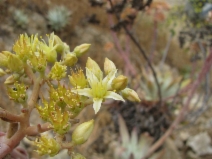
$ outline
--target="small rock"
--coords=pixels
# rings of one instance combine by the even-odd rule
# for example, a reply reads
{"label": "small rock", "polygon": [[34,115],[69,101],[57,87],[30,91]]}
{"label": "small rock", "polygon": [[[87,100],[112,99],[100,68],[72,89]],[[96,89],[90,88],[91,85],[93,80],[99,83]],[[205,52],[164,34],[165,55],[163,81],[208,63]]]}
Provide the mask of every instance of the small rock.
{"label": "small rock", "polygon": [[205,125],[205,128],[209,129],[212,128],[212,118],[211,118],[209,119],[208,119]]}
{"label": "small rock", "polygon": [[189,136],[190,136],[188,132],[181,132],[179,135],[180,139],[183,141],[184,141],[188,140]]}
{"label": "small rock", "polygon": [[187,142],[187,145],[192,148],[195,153],[199,156],[208,154],[212,154],[211,139],[207,132],[202,132],[204,133],[201,133],[197,135],[190,137],[189,138]]}

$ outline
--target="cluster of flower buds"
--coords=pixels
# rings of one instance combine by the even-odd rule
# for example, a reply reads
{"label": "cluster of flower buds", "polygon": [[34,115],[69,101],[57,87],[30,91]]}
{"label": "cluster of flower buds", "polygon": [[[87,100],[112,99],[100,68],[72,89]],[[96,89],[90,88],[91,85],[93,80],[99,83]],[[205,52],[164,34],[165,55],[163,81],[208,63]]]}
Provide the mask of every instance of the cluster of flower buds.
{"label": "cluster of flower buds", "polygon": [[69,120],[75,118],[84,107],[83,101],[80,96],[72,92],[63,86],[59,83],[58,84],[58,88],[55,89],[52,85],[50,86],[49,93],[49,102],[43,99],[43,106],[41,106],[37,105],[37,109],[43,120],[50,122],[52,124],[54,131],[61,135],[67,133],[70,127]]}
{"label": "cluster of flower buds", "polygon": [[[69,130],[75,117],[82,111],[84,107],[92,103],[96,114],[100,109],[101,105],[105,98],[112,98],[112,99],[124,101],[124,98],[133,101],[140,101],[136,92],[128,88],[127,89],[128,78],[122,75],[116,76],[117,70],[115,64],[107,58],[105,59],[104,68],[104,74],[96,62],[89,57],[86,64],[86,75],[84,75],[83,70],[80,68],[75,69],[71,68],[71,75],[68,77],[73,88],[61,84],[60,80],[67,77],[67,68],[75,65],[79,58],[89,50],[91,44],[83,44],[75,47],[71,53],[69,46],[65,43],[57,36],[53,34],[47,35],[48,41],[46,42],[37,35],[27,36],[29,35],[21,35],[12,48],[14,53],[7,51],[0,52],[0,76],[9,75],[4,83],[7,85],[8,94],[11,99],[25,107],[30,107],[29,112],[35,107],[39,113],[41,118],[49,124],[49,129],[53,129],[57,136],[63,137]],[[94,120],[90,120],[90,121],[82,123],[73,131],[71,143],[66,142],[66,149],[73,150],[74,146],[80,145],[86,142],[92,132],[94,125]],[[52,156],[56,155],[61,149],[64,149],[62,141],[56,138],[49,138],[46,136],[42,136],[34,142],[38,149],[37,152],[41,155],[48,154]],[[46,100],[43,96],[40,104],[36,103],[33,107],[28,105],[27,100],[27,87],[35,83],[39,86],[37,95],[38,94],[41,86],[46,83],[49,87],[48,96]],[[75,153],[72,151],[70,153],[73,159],[84,158],[82,155]],[[47,66],[50,62],[51,66]],[[32,102],[36,102],[37,98],[36,99]],[[51,69],[46,69],[47,67]]]}
{"label": "cluster of flower buds", "polygon": [[[55,156],[61,149],[62,146],[60,144],[56,139],[48,137],[44,135],[42,135],[42,136],[36,139],[33,143],[37,148],[37,151],[39,155],[43,155],[48,154],[51,156]],[[90,120],[90,121],[85,122],[76,127],[72,134],[72,140],[70,143],[66,142],[65,144],[69,144],[73,146],[71,147],[83,144],[87,141],[93,130],[94,126],[94,120]],[[73,159],[86,159],[82,155],[71,150],[69,150],[70,154],[71,155]]]}
{"label": "cluster of flower buds", "polygon": [[[66,76],[66,66],[73,66],[78,60],[78,58],[87,52],[91,44],[83,44],[75,48],[73,52],[71,52],[69,46],[65,43],[57,36],[52,33],[48,35],[48,44],[43,39],[39,39],[37,34],[30,37],[25,34],[20,36],[16,42],[13,47],[14,54],[8,51],[4,51],[0,53],[0,66],[7,70],[0,69],[0,76],[6,75],[8,73],[13,73],[13,78],[11,77],[7,80],[6,84],[12,84],[20,78],[22,76],[25,74],[23,72],[26,65],[30,65],[34,71],[40,72],[44,72],[48,62],[50,63],[54,63],[54,65],[48,76],[52,80],[59,80]],[[57,54],[60,53],[62,58],[57,63]],[[19,76],[15,78],[14,74],[18,74]]]}

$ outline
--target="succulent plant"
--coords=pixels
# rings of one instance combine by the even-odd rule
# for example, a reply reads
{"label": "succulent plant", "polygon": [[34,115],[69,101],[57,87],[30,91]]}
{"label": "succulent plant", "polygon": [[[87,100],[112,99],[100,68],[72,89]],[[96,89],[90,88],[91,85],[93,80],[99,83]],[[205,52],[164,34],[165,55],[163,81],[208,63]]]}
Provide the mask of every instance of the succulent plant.
{"label": "succulent plant", "polygon": [[53,30],[58,31],[62,29],[68,24],[71,13],[66,7],[62,6],[58,6],[48,11],[47,18],[49,22],[49,24]]}
{"label": "succulent plant", "polygon": [[28,17],[22,10],[16,9],[13,14],[14,16],[14,20],[17,25],[22,28],[26,28],[27,25],[29,20]]}
{"label": "succulent plant", "polygon": [[[183,88],[189,84],[190,80],[183,80],[183,82],[181,84],[180,81],[181,81],[183,77],[179,75],[178,75],[177,71],[172,69],[167,65],[163,65],[162,67],[158,66],[154,67],[157,74],[157,76],[159,83],[161,91],[162,99],[172,96],[176,94],[178,90]],[[148,70],[144,69],[142,71],[142,80],[140,84],[143,95],[143,100],[150,101],[157,101],[158,99],[158,88],[154,79],[154,77],[151,72],[147,71]]]}
{"label": "succulent plant", "polygon": [[[124,120],[119,114],[119,129],[121,137],[121,143],[116,143],[115,149],[114,156],[115,159],[131,159],[129,158],[133,157],[133,159],[140,159],[144,157],[147,154],[148,150],[152,143],[153,139],[147,134],[142,134],[139,139],[136,130],[137,129],[133,129],[130,137]],[[157,159],[159,154],[155,154],[149,159]]]}

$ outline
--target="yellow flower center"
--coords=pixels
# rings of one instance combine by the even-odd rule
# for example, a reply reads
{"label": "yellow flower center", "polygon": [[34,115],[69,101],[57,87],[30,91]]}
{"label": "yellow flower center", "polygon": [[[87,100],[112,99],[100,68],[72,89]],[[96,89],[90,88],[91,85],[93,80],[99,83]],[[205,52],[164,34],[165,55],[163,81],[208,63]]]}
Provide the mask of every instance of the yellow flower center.
{"label": "yellow flower center", "polygon": [[92,96],[95,98],[104,98],[105,94],[106,96],[107,91],[107,87],[105,84],[104,86],[102,82],[97,82],[93,84],[92,87]]}

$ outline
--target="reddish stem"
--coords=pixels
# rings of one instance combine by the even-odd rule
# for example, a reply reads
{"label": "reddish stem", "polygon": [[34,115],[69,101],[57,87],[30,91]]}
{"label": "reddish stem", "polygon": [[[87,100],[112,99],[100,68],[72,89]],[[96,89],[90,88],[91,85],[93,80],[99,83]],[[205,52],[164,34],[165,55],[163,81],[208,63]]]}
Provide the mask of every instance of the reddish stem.
{"label": "reddish stem", "polygon": [[[116,33],[117,32],[111,31],[112,36],[116,47],[121,56],[125,62],[126,64],[126,68],[128,68],[134,77],[137,73],[135,69],[132,65],[130,61],[128,56],[126,55],[129,55],[129,52],[122,51],[124,50],[122,49]],[[111,15],[109,13],[108,18],[109,21],[111,27],[112,26],[114,25],[112,19]]]}
{"label": "reddish stem", "polygon": [[52,128],[52,127],[50,123],[45,123],[41,125],[39,124],[35,126],[31,126],[26,129],[26,135],[30,136],[34,136],[46,131],[53,129]]}
{"label": "reddish stem", "polygon": [[[150,62],[152,62],[154,58],[154,53],[156,49],[157,40],[158,34],[158,29],[157,25],[158,27],[158,23],[155,19],[154,22],[153,38],[152,43],[150,51],[150,57],[149,55]],[[157,14],[157,12],[156,10],[154,14]]]}

